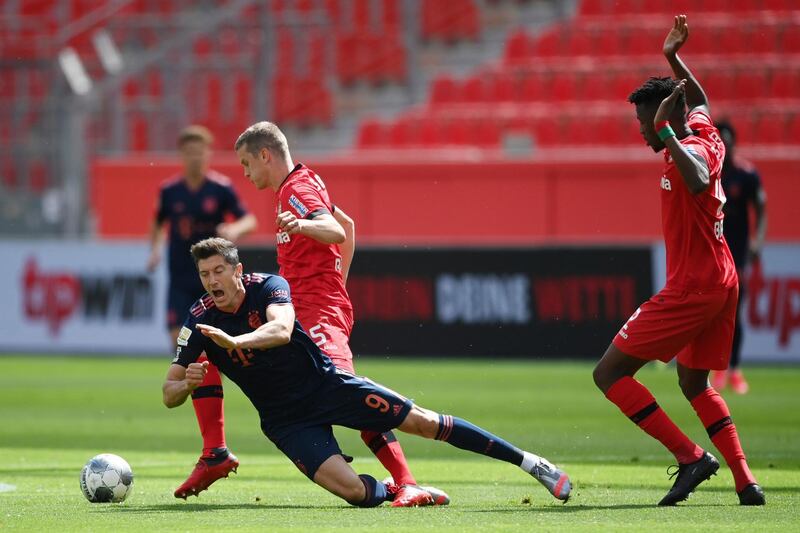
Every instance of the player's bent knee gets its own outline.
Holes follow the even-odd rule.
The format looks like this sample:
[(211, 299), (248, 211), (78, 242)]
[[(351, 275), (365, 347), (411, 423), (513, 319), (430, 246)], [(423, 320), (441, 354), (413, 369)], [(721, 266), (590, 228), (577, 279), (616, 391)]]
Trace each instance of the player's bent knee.
[(434, 438), (438, 430), (439, 418), (439, 414), (415, 405), (410, 411), (407, 417), (398, 428), (401, 431), (430, 439)]

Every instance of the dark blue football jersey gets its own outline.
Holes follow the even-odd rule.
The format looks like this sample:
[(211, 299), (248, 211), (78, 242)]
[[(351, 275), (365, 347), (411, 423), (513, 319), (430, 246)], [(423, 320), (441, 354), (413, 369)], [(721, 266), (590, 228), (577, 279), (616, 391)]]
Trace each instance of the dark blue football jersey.
[(194, 243), (207, 238), (216, 236), (216, 228), (228, 216), (238, 219), (248, 213), (232, 187), (228, 177), (210, 170), (200, 188), (196, 191), (190, 190), (182, 178), (171, 181), (162, 186), (159, 197), (156, 218), (158, 223), (169, 222), (168, 264), (171, 282), (178, 285), (183, 284), (193, 288), (197, 285), (196, 269), (189, 250)]
[(199, 323), (207, 324), (218, 328), (233, 336), (251, 332), (266, 322), (266, 310), (269, 305), (291, 303), (289, 286), (285, 279), (277, 275), (253, 273), (244, 275), (245, 299), (237, 311), (232, 313), (220, 311), (207, 294), (193, 305), (177, 340), (177, 352), (173, 362), (186, 367), (197, 359), (204, 351), (211, 363), (240, 387), (259, 412), (263, 424), (285, 419), (288, 414), (312, 399), (326, 378), (335, 373), (335, 368), (329, 358), (320, 350), (296, 321), (290, 342), (285, 345), (263, 350), (258, 349), (229, 351), (219, 346), (194, 327)]
[(762, 193), (761, 177), (752, 165), (744, 161), (734, 160), (733, 164), (724, 166), (722, 172), (722, 184), (726, 199), (724, 210), (725, 215), (723, 229), (724, 235), (732, 254), (735, 263), (740, 270), (745, 266), (748, 256), (750, 233), (749, 206), (754, 206)]

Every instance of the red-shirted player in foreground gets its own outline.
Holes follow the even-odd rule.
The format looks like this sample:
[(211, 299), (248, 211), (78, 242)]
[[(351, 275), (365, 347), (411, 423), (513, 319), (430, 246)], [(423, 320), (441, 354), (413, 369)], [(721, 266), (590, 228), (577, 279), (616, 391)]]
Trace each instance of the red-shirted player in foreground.
[[(349, 339), (353, 325), (353, 310), (345, 285), (354, 249), (354, 223), (342, 210), (334, 208), (323, 180), (305, 165), (293, 163), (286, 137), (274, 123), (260, 121), (243, 132), (234, 146), (247, 176), (258, 189), (270, 188), (276, 192), (277, 256), (280, 273), (291, 286), (297, 319), (315, 342), (332, 360), (337, 368), (354, 374), (353, 357), (349, 347)], [(361, 438), (392, 476), (396, 492), (392, 505), (397, 507), (446, 504), (450, 501), (446, 494), (431, 487), (419, 488), (408, 466), (402, 448), (392, 432), (382, 433), (363, 430)]]
[(665, 40), (663, 51), (678, 81), (668, 78), (651, 78), (629, 96), (629, 101), (635, 105), (642, 135), (655, 152), (665, 149), (665, 167), (661, 180), (662, 227), (667, 254), (667, 282), (663, 289), (637, 309), (615, 337), (594, 371), (594, 381), (608, 399), (644, 431), (658, 440), (675, 455), (678, 463), (677, 480), (658, 505), (673, 505), (684, 500), (702, 482), (717, 472), (719, 464), (715, 457), (690, 440), (668, 417), (645, 386), (632, 377), (647, 361), (658, 360), (666, 362), (676, 357), (680, 388), (698, 415), (711, 440), (724, 457), (733, 474), (741, 505), (764, 505), (764, 494), (749, 469), (726, 403), (708, 382), (709, 371), (726, 369), (730, 355), (738, 295), (736, 269), (723, 234), (723, 206), (725, 202), (720, 176), (725, 148), (709, 115), (707, 99), (700, 85), (677, 54), (689, 35), (685, 15), (679, 15)]

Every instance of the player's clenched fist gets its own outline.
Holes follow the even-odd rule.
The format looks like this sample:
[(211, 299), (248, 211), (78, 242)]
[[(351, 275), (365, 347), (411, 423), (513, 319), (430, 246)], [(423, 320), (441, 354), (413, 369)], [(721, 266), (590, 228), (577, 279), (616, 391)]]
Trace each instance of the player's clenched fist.
[(188, 385), (192, 390), (198, 387), (203, 381), (208, 371), (207, 368), (210, 362), (204, 361), (201, 363), (190, 363), (186, 369), (186, 374), (185, 379)]
[(291, 211), (284, 211), (278, 215), (276, 222), (278, 227), (290, 235), (292, 235), (300, 232), (303, 220), (297, 218)]

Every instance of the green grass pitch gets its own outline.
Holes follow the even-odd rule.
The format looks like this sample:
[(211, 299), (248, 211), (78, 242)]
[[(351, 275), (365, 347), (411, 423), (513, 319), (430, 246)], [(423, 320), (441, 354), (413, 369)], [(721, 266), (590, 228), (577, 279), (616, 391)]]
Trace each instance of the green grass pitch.
[[(408, 435), (400, 437), (418, 481), (445, 489), (453, 500), (447, 508), (394, 509), (387, 506), (367, 510), (352, 508), (305, 479), (260, 433), (255, 411), (233, 383), (226, 382), (227, 441), (242, 463), (239, 473), (186, 502), (174, 499), (171, 491), (186, 477), (199, 453), (200, 443), (191, 406), (169, 410), (162, 406), (160, 388), (169, 361), (151, 359), (0, 356), (0, 530), (57, 531), (218, 531), (222, 530), (295, 531), (458, 531), (603, 530), (660, 531), (699, 530), (752, 531), (800, 529), (800, 368), (766, 367), (747, 369), (752, 391), (746, 396), (726, 395), (751, 464), (768, 497), (766, 508), (740, 508), (726, 465), (678, 508), (659, 508), (654, 505), (672, 485), (665, 472), (673, 458), (626, 419), (593, 387), (590, 364), (496, 361), (485, 360), (365, 359), (357, 362), (358, 371), (416, 400), (417, 404), (466, 418), (529, 450), (546, 456), (566, 469), (576, 487), (568, 504), (562, 506), (531, 478), (513, 466)], [(122, 504), (89, 504), (81, 495), (77, 476), (86, 459), (100, 452), (116, 453), (127, 459), (136, 474), (132, 495)], [(645, 368), (639, 376), (674, 420), (695, 440), (717, 455), (688, 403), (679, 394), (674, 368)], [(356, 456), (355, 470), (383, 478), (384, 472), (353, 430), (338, 428), (336, 433), (345, 452)]]

